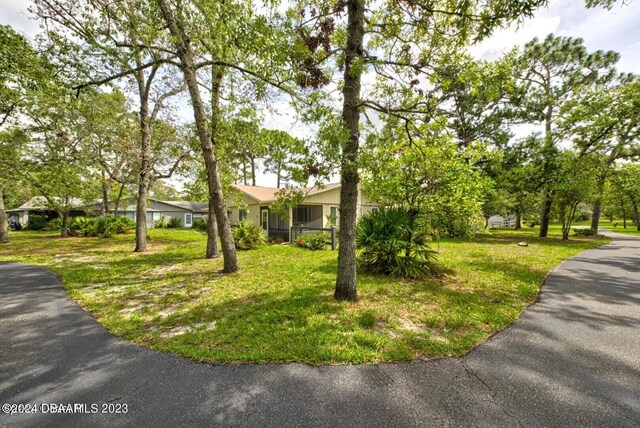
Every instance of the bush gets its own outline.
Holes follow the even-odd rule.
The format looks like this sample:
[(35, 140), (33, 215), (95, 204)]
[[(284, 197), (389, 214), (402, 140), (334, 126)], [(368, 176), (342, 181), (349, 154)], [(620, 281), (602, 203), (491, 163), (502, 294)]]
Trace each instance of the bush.
[(167, 222), (165, 216), (162, 215), (159, 220), (155, 220), (154, 223), (154, 228), (160, 229), (168, 227), (167, 226)]
[(116, 234), (124, 234), (131, 230), (135, 227), (134, 221), (124, 216), (101, 216), (99, 217), (85, 219), (86, 222), (82, 230), (84, 236), (109, 238)]
[(177, 228), (181, 227), (181, 221), (179, 218), (175, 217), (171, 217), (167, 224), (166, 228)]
[(584, 236), (594, 236), (598, 233), (593, 229), (589, 228), (574, 228), (574, 231), (575, 235)]
[(192, 227), (195, 229), (202, 231), (206, 231), (207, 229), (207, 224), (204, 219), (195, 219), (197, 220), (193, 220)]
[[(83, 232), (87, 225), (90, 220), (85, 217), (69, 217), (67, 227), (69, 236), (78, 236)], [(49, 223), (48, 228), (50, 230), (61, 230), (62, 226), (62, 218), (56, 218)]]
[(30, 215), (28, 222), (25, 228), (27, 230), (42, 230), (48, 227), (49, 222), (46, 216), (40, 215)]
[(236, 248), (240, 250), (249, 250), (257, 248), (265, 244), (266, 242), (266, 238), (262, 228), (256, 225), (252, 222), (248, 220), (241, 220), (235, 228), (233, 228), (232, 232)]
[(319, 250), (324, 250), (327, 244), (327, 238), (325, 234), (319, 233), (314, 234), (304, 234), (299, 236), (297, 240), (297, 245), (300, 247), (306, 248), (314, 251)]
[(360, 266), (371, 272), (407, 277), (418, 277), (435, 271), (436, 253), (429, 247), (427, 229), (417, 217), (417, 213), (401, 208), (383, 208), (365, 214), (358, 221), (356, 233), (356, 242), (358, 250), (358, 261)]

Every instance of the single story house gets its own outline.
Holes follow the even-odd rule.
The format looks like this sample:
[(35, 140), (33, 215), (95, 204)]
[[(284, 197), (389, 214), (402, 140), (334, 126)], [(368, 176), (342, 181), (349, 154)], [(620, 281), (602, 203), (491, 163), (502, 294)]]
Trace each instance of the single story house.
[[(333, 183), (320, 187), (310, 187), (295, 189), (302, 192), (306, 195), (302, 204), (290, 210), (288, 215), (282, 215), (271, 210), (271, 205), (277, 200), (276, 193), (282, 189), (268, 187), (241, 185), (234, 185), (237, 195), (230, 195), (227, 199), (228, 215), (232, 225), (236, 225), (241, 219), (247, 219), (259, 225), (267, 232), (269, 237), (282, 239), (288, 241), (291, 227), (295, 226), (316, 227), (320, 228), (334, 226), (338, 226), (338, 210), (340, 203), (340, 183)], [(357, 204), (358, 216), (359, 216), (381, 205), (370, 199), (366, 193), (359, 186)]]
[[(48, 202), (46, 198), (42, 196), (37, 196), (32, 198), (19, 207), (5, 211), (8, 217), (9, 224), (19, 223), (24, 227), (28, 223), (30, 215), (40, 215), (45, 217), (50, 220), (58, 217), (57, 213), (48, 207)], [(79, 207), (70, 211), (70, 216), (85, 216), (85, 210), (80, 206), (84, 204), (81, 199), (71, 198), (70, 205)]]
[[(170, 201), (164, 201), (148, 198), (147, 215), (147, 228), (153, 228), (156, 221), (164, 217), (167, 222), (174, 218), (179, 218), (181, 227), (192, 227), (193, 221), (208, 216), (208, 203), (204, 202)], [(57, 218), (57, 213), (47, 207), (47, 201), (44, 197), (36, 196), (18, 208), (6, 211), (11, 221), (18, 221), (22, 226), (26, 226), (30, 215), (44, 215), (51, 219)], [(88, 204), (78, 199), (73, 199), (72, 204), (78, 208), (71, 211), (70, 216), (98, 215), (102, 212), (102, 201), (95, 201)], [(126, 216), (135, 221), (136, 217), (136, 207), (135, 200), (126, 200), (118, 210), (118, 215)]]

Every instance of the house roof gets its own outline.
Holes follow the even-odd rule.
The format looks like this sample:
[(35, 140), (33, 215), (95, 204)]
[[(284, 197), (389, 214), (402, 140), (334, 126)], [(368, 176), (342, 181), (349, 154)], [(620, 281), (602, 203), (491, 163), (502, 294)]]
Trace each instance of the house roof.
[[(19, 207), (14, 209), (8, 210), (5, 212), (11, 212), (33, 210), (48, 210), (49, 208), (47, 205), (48, 201), (45, 197), (41, 196), (35, 196), (29, 200)], [(73, 206), (79, 207), (84, 205), (84, 201), (80, 199), (76, 198), (71, 198), (70, 203)], [(59, 200), (61, 198), (54, 198), (55, 200)]]
[[(258, 186), (238, 185), (233, 185), (233, 187), (250, 197), (261, 203), (272, 202), (277, 199), (276, 194), (279, 191), (284, 189)], [(321, 187), (317, 186), (292, 189), (291, 190), (301, 191), (307, 195), (305, 196), (310, 196), (328, 191), (334, 189), (338, 188), (342, 185), (339, 183), (330, 183)]]
[(156, 201), (168, 205), (173, 206), (187, 210), (195, 212), (208, 212), (208, 202), (179, 201), (167, 201), (157, 200), (153, 199)]

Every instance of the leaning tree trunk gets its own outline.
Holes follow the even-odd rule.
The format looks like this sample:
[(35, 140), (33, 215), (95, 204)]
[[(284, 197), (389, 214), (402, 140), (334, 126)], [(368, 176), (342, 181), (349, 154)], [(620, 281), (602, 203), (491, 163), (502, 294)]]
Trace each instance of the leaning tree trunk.
[(119, 206), (124, 190), (125, 185), (124, 183), (120, 183), (120, 187), (118, 195), (116, 199), (115, 198), (113, 214), (115, 216), (117, 216), (119, 210)]
[[(218, 245), (218, 232), (217, 223), (215, 215), (215, 208), (214, 199), (209, 196), (208, 203), (207, 239), (206, 258), (218, 258), (220, 255)], [(211, 102), (212, 109), (211, 122), (211, 138), (215, 138), (217, 130), (217, 118), (219, 113), (220, 87), (222, 78), (222, 74), (218, 68), (212, 65), (212, 79)]]
[(145, 84), (144, 75), (140, 71), (137, 77), (139, 87), (140, 97), (140, 119), (141, 141), (141, 167), (139, 175), (138, 190), (138, 195), (136, 211), (136, 244), (134, 252), (143, 252), (147, 251), (147, 205), (148, 195), (151, 178), (151, 132), (149, 122), (148, 89)]
[(362, 70), (362, 65), (358, 64), (363, 57), (364, 15), (364, 2), (360, 0), (348, 0), (347, 5), (348, 16), (343, 93), (343, 106), (342, 119), (348, 131), (349, 135), (342, 152), (341, 166), (340, 217), (338, 267), (334, 297), (338, 300), (345, 300), (356, 301), (358, 297), (356, 286), (356, 249), (355, 234), (357, 214), (358, 185), (359, 181), (358, 168), (360, 101), (360, 94)]
[(173, 37), (176, 48), (192, 103), (197, 130), (205, 162), (208, 177), (209, 197), (212, 201), (222, 246), (224, 263), (223, 272), (228, 273), (238, 271), (237, 256), (229, 220), (227, 216), (225, 199), (223, 195), (218, 162), (213, 149), (214, 145), (210, 134), (206, 112), (202, 100), (198, 84), (192, 48), (181, 21), (174, 16), (166, 0), (157, 0), (165, 21)]
[(9, 243), (8, 226), (8, 221), (7, 216), (5, 211), (4, 196), (3, 189), (4, 188), (0, 187), (0, 244)]

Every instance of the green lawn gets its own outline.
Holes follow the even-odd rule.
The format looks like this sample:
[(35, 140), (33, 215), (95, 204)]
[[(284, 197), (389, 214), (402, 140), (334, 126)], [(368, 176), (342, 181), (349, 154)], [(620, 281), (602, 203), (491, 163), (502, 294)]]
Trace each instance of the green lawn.
[[(609, 220), (602, 219), (599, 223), (599, 228), (605, 228), (617, 233), (636, 235), (640, 236), (640, 231), (638, 231), (636, 226), (631, 220), (627, 220), (627, 227), (624, 229), (622, 220), (615, 220), (612, 222)], [(591, 226), (591, 221), (586, 221), (584, 222), (579, 222), (574, 226), (587, 227)]]
[[(296, 361), (315, 364), (365, 363), (460, 355), (516, 319), (524, 308), (534, 300), (546, 274), (562, 260), (589, 248), (605, 243), (606, 239), (573, 238), (568, 242), (562, 242), (555, 230), (549, 239), (535, 238), (535, 228), (521, 231), (501, 231), (479, 236), (472, 241), (457, 239), (434, 243), (442, 263), (451, 273), (441, 277), (422, 280), (405, 280), (382, 276), (359, 274), (359, 303), (334, 302), (332, 296), (335, 276), (337, 251), (314, 252), (289, 246), (268, 246), (258, 250), (239, 253), (240, 273), (220, 275), (221, 260), (203, 260), (206, 237), (192, 230), (150, 230), (150, 251), (143, 254), (132, 253), (134, 235), (124, 235), (109, 239), (89, 238), (60, 239), (54, 233), (16, 232), (11, 234), (12, 243), (0, 247), (0, 260), (46, 265), (57, 273), (69, 294), (113, 333), (149, 347), (176, 353), (196, 360), (214, 362), (285, 362)], [(518, 247), (518, 241), (528, 241), (529, 247)]]

